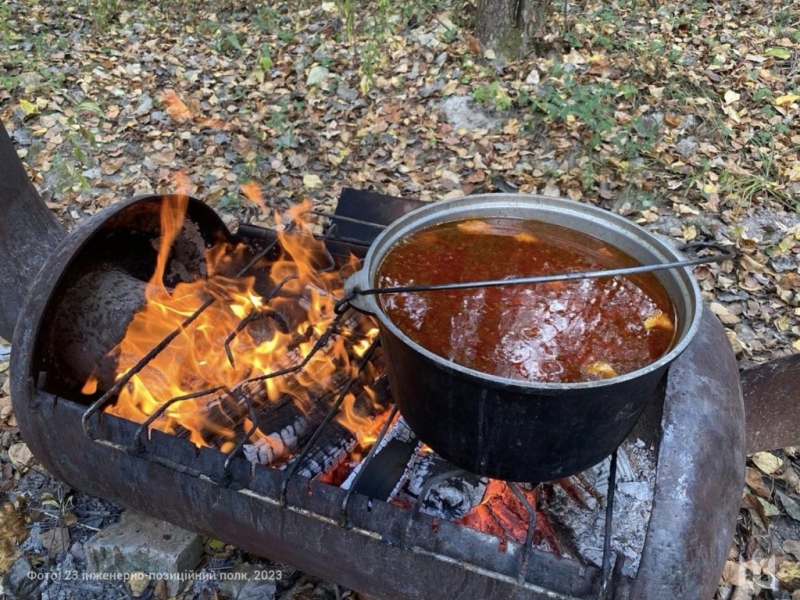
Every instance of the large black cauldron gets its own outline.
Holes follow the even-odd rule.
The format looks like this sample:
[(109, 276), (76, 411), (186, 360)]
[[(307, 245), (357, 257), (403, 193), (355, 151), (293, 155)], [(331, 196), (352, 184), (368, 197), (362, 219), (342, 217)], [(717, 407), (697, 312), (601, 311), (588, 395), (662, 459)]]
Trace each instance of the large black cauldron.
[[(669, 294), (677, 312), (677, 337), (671, 350), (657, 361), (637, 371), (606, 380), (574, 383), (548, 383), (526, 382), (482, 373), (462, 366), (434, 354), (407, 337), (383, 312), (374, 295), (356, 295), (350, 302), (358, 309), (377, 316), (393, 395), (403, 417), (421, 440), (455, 465), (478, 474), (512, 481), (539, 482), (561, 478), (583, 471), (610, 455), (631, 431), (670, 363), (685, 349), (699, 326), (701, 301), (699, 291), (690, 270), (683, 268), (654, 273)], [(491, 194), (468, 197), (421, 207), (394, 222), (375, 240), (366, 257), (362, 269), (346, 282), (347, 292), (375, 287), (376, 275), (382, 259), (397, 241), (419, 229), (454, 220), (496, 217), (533, 219), (579, 230), (614, 245), (643, 264), (675, 262), (683, 258), (672, 245), (622, 217), (605, 210), (567, 200), (528, 195)]]

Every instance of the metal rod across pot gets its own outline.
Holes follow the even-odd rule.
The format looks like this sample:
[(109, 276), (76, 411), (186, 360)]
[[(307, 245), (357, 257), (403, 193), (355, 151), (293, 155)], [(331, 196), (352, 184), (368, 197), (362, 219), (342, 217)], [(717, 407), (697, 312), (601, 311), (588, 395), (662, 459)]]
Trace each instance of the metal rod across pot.
[(496, 287), (510, 285), (520, 285), (610, 277), (629, 275), (721, 262), (735, 258), (736, 254), (733, 250), (708, 242), (693, 242), (677, 249), (682, 252), (687, 253), (705, 249), (716, 250), (719, 254), (707, 257), (696, 257), (685, 260), (649, 265), (641, 265), (615, 269), (556, 274), (516, 278), (434, 284), (411, 285), (361, 289), (355, 286), (350, 293), (337, 303), (337, 312), (356, 295), (371, 295), (395, 293), (405, 293), (465, 289), (484, 287)]

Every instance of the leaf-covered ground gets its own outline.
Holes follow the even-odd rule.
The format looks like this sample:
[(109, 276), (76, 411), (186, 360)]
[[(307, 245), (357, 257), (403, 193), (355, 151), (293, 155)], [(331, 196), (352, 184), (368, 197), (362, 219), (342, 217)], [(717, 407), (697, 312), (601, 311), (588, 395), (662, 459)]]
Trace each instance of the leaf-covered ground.
[[(553, 7), (550, 34), (534, 55), (516, 64), (497, 58), (470, 35), (474, 8), (463, 0), (268, 3), (244, 10), (225, 0), (193, 9), (176, 0), (154, 2), (109, 0), (6, 0), (0, 7), (0, 115), (48, 205), (68, 228), (109, 204), (139, 193), (173, 190), (176, 171), (187, 174), (194, 194), (221, 212), (228, 223), (268, 220), (246, 196), (242, 184), (257, 182), (270, 206), (281, 207), (308, 197), (330, 205), (343, 185), (432, 200), (501, 189), (564, 196), (606, 207), (678, 240), (710, 240), (737, 248), (739, 260), (697, 270), (703, 294), (724, 325), (743, 366), (800, 350), (800, 217), (795, 210), (800, 199), (800, 4), (781, 0), (680, 3), (595, 2)], [(719, 598), (784, 597), (800, 585), (799, 482), (792, 448), (751, 463), (739, 530), (720, 588)]]

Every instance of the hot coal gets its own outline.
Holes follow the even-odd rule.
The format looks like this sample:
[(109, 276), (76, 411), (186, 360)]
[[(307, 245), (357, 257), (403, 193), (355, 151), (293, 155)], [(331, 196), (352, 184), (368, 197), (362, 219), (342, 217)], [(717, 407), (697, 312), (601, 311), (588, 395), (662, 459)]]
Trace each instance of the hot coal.
[[(420, 510), (428, 515), (449, 520), (459, 520), (481, 502), (488, 482), (487, 478), (465, 472), (456, 468), (438, 455), (430, 452), (425, 448), (420, 448), (410, 462), (406, 477), (393, 499), (404, 504), (415, 505), (418, 501), (421, 503)], [(427, 487), (427, 493), (422, 496)], [(435, 477), (437, 481), (431, 482)]]
[(304, 413), (294, 402), (288, 402), (281, 405), (282, 410), (271, 411), (271, 415), (263, 421), (259, 418), (259, 430), (271, 432), (259, 438), (253, 443), (245, 445), (243, 451), (247, 459), (252, 462), (264, 465), (273, 465), (277, 464), (297, 450), (303, 441), (309, 437), (324, 418), (327, 408), (324, 404), (315, 405), (308, 413)]
[[(478, 528), (503, 540), (513, 540), (522, 543), (526, 538), (529, 513), (506, 484), (456, 470), (452, 465), (420, 444), (403, 419), (399, 418), (390, 428), (358, 485), (357, 491), (370, 497), (386, 499), (410, 508), (415, 506), (426, 484), (438, 476), (443, 478), (431, 484), (419, 510), (434, 517), (460, 522)], [(601, 565), (604, 539), (605, 514), (610, 458), (592, 469), (570, 478), (544, 484), (537, 489), (525, 484), (517, 484), (518, 488), (537, 509), (537, 531), (534, 537), (535, 547), (589, 564)], [(642, 441), (625, 441), (619, 450), (612, 541), (612, 549), (625, 555), (625, 574), (636, 576), (652, 507), (655, 477), (655, 454)], [(370, 473), (375, 463), (394, 471), (396, 484), (385, 484), (386, 473)], [(340, 487), (349, 490), (363, 465), (358, 465)], [(393, 461), (404, 453), (411, 458), (399, 468)], [(383, 495), (374, 491), (391, 488), (391, 492)], [(390, 457), (381, 463), (383, 455)]]

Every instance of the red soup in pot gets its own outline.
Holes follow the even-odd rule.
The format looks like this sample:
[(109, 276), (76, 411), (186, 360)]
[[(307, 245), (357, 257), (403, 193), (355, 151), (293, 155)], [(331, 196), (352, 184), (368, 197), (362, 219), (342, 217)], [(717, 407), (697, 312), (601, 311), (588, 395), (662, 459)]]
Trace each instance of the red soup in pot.
[[(383, 311), (409, 337), (433, 353), (458, 364), (485, 373), (518, 380), (557, 383), (576, 382), (610, 378), (640, 369), (667, 353), (675, 336), (676, 313), (666, 290), (651, 273), (632, 276), (458, 290), (387, 294), (378, 296)], [(429, 284), (534, 276), (635, 266), (640, 263), (614, 246), (579, 231), (539, 221), (501, 218), (454, 221), (422, 229), (402, 239), (390, 249), (380, 265), (376, 282), (380, 287)]]

